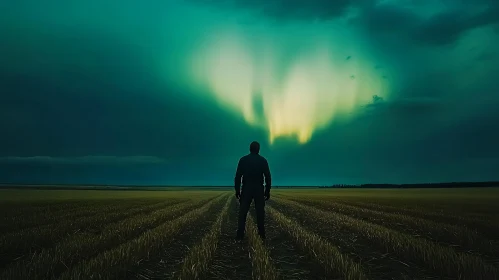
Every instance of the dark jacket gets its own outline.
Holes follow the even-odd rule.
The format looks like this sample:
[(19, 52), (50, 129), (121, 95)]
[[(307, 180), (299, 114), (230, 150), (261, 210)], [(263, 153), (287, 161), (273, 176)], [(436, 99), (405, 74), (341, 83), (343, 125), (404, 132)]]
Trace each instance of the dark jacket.
[(264, 177), (265, 179), (265, 192), (269, 194), (271, 187), (271, 175), (269, 167), (268, 162), (264, 157), (256, 153), (251, 153), (244, 156), (239, 160), (236, 172), (235, 179), (235, 191), (238, 192), (240, 191), (241, 179), (242, 177), (243, 190), (256, 190), (259, 188), (263, 189)]

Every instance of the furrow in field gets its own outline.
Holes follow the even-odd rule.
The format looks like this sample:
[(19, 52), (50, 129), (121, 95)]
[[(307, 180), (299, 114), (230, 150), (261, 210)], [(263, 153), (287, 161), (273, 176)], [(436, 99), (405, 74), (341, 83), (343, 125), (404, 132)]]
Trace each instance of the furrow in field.
[(0, 232), (5, 233), (9, 231), (22, 229), (24, 224), (31, 225), (37, 225), (42, 223), (61, 213), (66, 213), (93, 206), (93, 205), (97, 203), (91, 202), (75, 201), (71, 203), (57, 203), (53, 205), (48, 205), (44, 207), (32, 207), (26, 206), (26, 203), (22, 204), (11, 204), (10, 209), (5, 209), (1, 210), (2, 215), (0, 218)]
[[(267, 245), (274, 243), (272, 239), (277, 239), (284, 240), (283, 236), (288, 236), (295, 242), (284, 247), (285, 242), (277, 245), (285, 248), (280, 250), (282, 256), (277, 256), (273, 259), (277, 259), (286, 257), (290, 259), (285, 263), (290, 267), (280, 270), (280, 274), (285, 279), (342, 279), (351, 280), (366, 279), (366, 278), (359, 264), (355, 263), (350, 257), (342, 253), (335, 247), (317, 235), (300, 226), (297, 222), (287, 217), (280, 212), (269, 206), (267, 208), (271, 218), (268, 228), (272, 229), (273, 226), (277, 226), (282, 230), (278, 232), (280, 236), (272, 236), (272, 230), (268, 231), (270, 235), (267, 240)], [(295, 243), (298, 246), (301, 251), (307, 254), (303, 256), (293, 248)], [(282, 262), (278, 267), (284, 268)], [(296, 273), (289, 273), (294, 271)]]
[[(72, 220), (97, 214), (105, 210), (120, 211), (149, 204), (149, 205), (161, 203), (161, 201), (122, 201), (113, 200), (109, 201), (90, 202), (83, 204), (78, 204), (78, 206), (70, 208), (60, 208), (30, 213), (25, 213), (20, 216), (13, 216), (5, 217), (3, 222), (0, 225), (0, 232), (3, 234), (34, 227), (58, 223), (64, 220)], [(111, 209), (105, 209), (105, 208), (114, 207)]]
[(20, 202), (6, 201), (1, 203), (0, 210), (7, 216), (21, 216), (32, 213), (41, 212), (52, 211), (56, 209), (69, 209), (83, 205), (87, 203), (87, 201), (74, 199), (69, 200), (60, 200), (38, 201), (24, 201)]
[(251, 215), (247, 216), (246, 230), (246, 234), (248, 238), (249, 246), (249, 254), (252, 265), (252, 278), (256, 280), (275, 280), (280, 279), (278, 272), (276, 268), (273, 264), (273, 260), (271, 259), (268, 251), (265, 247), (264, 244), (259, 236), (253, 219)]
[(406, 279), (411, 278), (422, 279), (434, 276), (434, 273), (428, 271), (414, 263), (405, 261), (404, 263), (398, 261), (398, 257), (392, 253), (381, 250), (368, 239), (364, 238), (353, 232), (346, 230), (337, 224), (325, 223), (319, 220), (311, 219), (309, 213), (291, 205), (282, 200), (274, 198), (270, 203), (275, 209), (279, 209), (279, 211), (295, 221), (308, 231), (313, 233), (322, 238), (335, 247), (343, 254), (348, 256), (356, 263), (360, 264), (362, 270), (366, 275), (368, 279)]
[(332, 199), (336, 199), (341, 202), (348, 203), (371, 204), (371, 205), (391, 208), (392, 207), (398, 209), (402, 208), (412, 212), (424, 212), (435, 213), (441, 216), (450, 216), (465, 220), (471, 220), (476, 219), (486, 221), (492, 219), (497, 218), (497, 214), (493, 207), (485, 201), (481, 201), (485, 207), (477, 212), (476, 205), (467, 203), (467, 201), (458, 201), (430, 198), (422, 199), (418, 200), (414, 199), (407, 200), (407, 199), (395, 197), (389, 199), (385, 198), (381, 199), (373, 199), (345, 198), (330, 198)]
[(50, 275), (58, 275), (66, 269), (83, 260), (89, 259), (104, 250), (112, 248), (137, 236), (143, 232), (176, 217), (185, 212), (202, 205), (205, 201), (197, 202), (196, 201), (177, 204), (146, 214), (140, 214), (109, 225), (103, 228), (99, 234), (85, 233), (73, 235), (56, 244), (56, 246), (50, 249), (43, 250), (31, 256), (29, 260), (21, 261), (12, 265), (5, 271), (4, 275), (15, 275), (19, 279), (45, 279)]
[(410, 235), (403, 233), (378, 225), (355, 219), (345, 215), (323, 211), (319, 209), (285, 199), (283, 202), (297, 209), (304, 211), (313, 219), (323, 223), (341, 227), (358, 235), (368, 239), (375, 244), (381, 249), (394, 253), (401, 259), (415, 262), (432, 270), (441, 276), (447, 276), (456, 279), (496, 279), (499, 275), (499, 268), (484, 263), (483, 259), (472, 255), (457, 252), (451, 248), (441, 246), (436, 243), (420, 238), (416, 238)]
[(341, 199), (359, 202), (379, 204), (397, 207), (401, 207), (418, 211), (423, 210), (440, 213), (444, 215), (452, 215), (461, 216), (470, 219), (477, 218), (491, 218), (495, 216), (497, 217), (497, 212), (499, 209), (495, 203), (491, 203), (491, 197), (485, 197), (478, 199), (471, 197), (466, 198), (462, 197), (458, 198), (454, 197), (438, 197), (438, 193), (433, 195), (422, 198), (404, 198), (399, 195), (389, 198), (383, 197), (375, 199), (367, 197), (361, 198), (341, 198)]
[(188, 254), (183, 260), (178, 279), (185, 280), (201, 279), (207, 271), (210, 265), (215, 252), (217, 248), (217, 246), (221, 232), (222, 223), (228, 212), (230, 202), (234, 200), (230, 196), (225, 203), (224, 207), (211, 227), (209, 232), (204, 236), (200, 243), (193, 247)]
[(73, 235), (78, 233), (91, 234), (96, 234), (100, 232), (102, 227), (110, 223), (116, 222), (138, 214), (142, 214), (149, 213), (166, 206), (180, 203), (182, 200), (174, 200), (146, 206), (136, 207), (122, 211), (115, 211), (113, 207), (105, 207), (99, 214), (75, 220), (70, 220), (62, 221), (55, 226), (51, 225), (27, 229), (0, 236), (0, 256), (3, 256), (0, 260), (0, 267), (20, 258), (27, 257), (28, 253), (30, 257), (35, 253), (47, 248), (51, 247), (58, 242)]
[[(324, 199), (345, 202), (376, 204), (384, 206), (391, 206), (397, 208), (403, 208), (418, 211), (425, 211), (433, 213), (438, 213), (442, 215), (450, 215), (462, 217), (466, 219), (474, 219), (487, 220), (499, 218), (499, 207), (495, 201), (499, 193), (492, 192), (488, 196), (484, 190), (474, 189), (469, 189), (469, 195), (456, 194), (463, 190), (456, 189), (438, 190), (412, 190), (408, 189), (402, 190), (374, 190), (358, 189), (342, 190), (332, 190), (314, 191), (306, 193), (308, 199)], [(285, 192), (276, 194), (289, 198), (294, 198), (302, 196), (297, 193)]]
[(245, 240), (241, 242), (235, 241), (239, 204), (236, 199), (232, 199), (229, 207), (228, 214), (222, 225), (222, 229), (220, 237), (217, 243), (217, 249), (213, 258), (213, 261), (205, 275), (205, 279), (230, 280), (236, 279), (241, 280), (247, 280), (251, 279), (252, 268), (248, 253), (248, 244)]
[(291, 200), (321, 209), (335, 212), (350, 216), (355, 218), (364, 220), (390, 228), (405, 232), (414, 236), (422, 236), (427, 238), (453, 247), (460, 250), (460, 251), (487, 255), (491, 258), (499, 256), (499, 247), (494, 243), (479, 234), (475, 231), (462, 226), (450, 225), (401, 214), (383, 212), (339, 203), (328, 200), (323, 200), (291, 199)]
[(224, 206), (223, 199), (208, 211), (204, 213), (193, 221), (183, 227), (182, 234), (175, 235), (169, 242), (156, 253), (148, 256), (135, 265), (128, 268), (124, 279), (173, 279), (178, 277), (183, 260), (195, 245), (196, 246), (203, 237), (210, 229), (217, 219), (217, 214), (221, 212)]
[(164, 223), (153, 229), (145, 231), (136, 238), (122, 244), (109, 250), (101, 252), (93, 258), (79, 263), (63, 273), (59, 279), (89, 279), (93, 278), (100, 279), (126, 279), (128, 268), (138, 264), (149, 256), (157, 254), (168, 244), (172, 241), (173, 237), (181, 232), (188, 225), (196, 221), (210, 210), (220, 204), (226, 196), (224, 195), (207, 202), (202, 207), (198, 207), (171, 221)]
[(464, 226), (477, 231), (482, 235), (493, 240), (499, 240), (499, 224), (493, 220), (481, 219), (476, 218), (472, 219), (464, 216), (453, 215), (448, 213), (438, 212), (432, 212), (427, 209), (422, 208), (418, 209), (412, 208), (398, 207), (373, 203), (349, 201), (345, 201), (339, 200), (339, 202), (350, 205), (382, 212), (401, 214), (413, 217), (426, 219), (445, 224), (449, 224), (459, 226)]

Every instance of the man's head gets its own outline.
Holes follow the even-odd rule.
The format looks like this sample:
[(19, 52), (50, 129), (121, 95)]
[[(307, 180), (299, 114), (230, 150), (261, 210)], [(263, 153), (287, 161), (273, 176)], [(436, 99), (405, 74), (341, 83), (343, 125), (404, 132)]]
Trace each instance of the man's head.
[(257, 141), (253, 141), (250, 145), (250, 152), (256, 154), (258, 154), (260, 150), (260, 145)]

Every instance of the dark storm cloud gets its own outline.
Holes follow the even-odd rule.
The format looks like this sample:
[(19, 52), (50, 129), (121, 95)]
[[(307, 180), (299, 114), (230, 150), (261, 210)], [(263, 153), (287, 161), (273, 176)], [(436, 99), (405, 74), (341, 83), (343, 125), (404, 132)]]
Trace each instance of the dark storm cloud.
[(391, 32), (399, 30), (413, 29), (421, 19), (410, 9), (394, 5), (383, 4), (379, 5), (368, 6), (361, 10), (360, 16), (352, 19), (352, 23), (359, 23), (364, 25), (366, 29), (372, 32), (380, 33)]
[[(437, 14), (428, 19), (412, 9), (400, 5), (396, 2), (386, 4), (373, 0), (351, 0), (329, 1), (324, 0), (302, 1), (285, 1), (281, 0), (255, 1), (240, 0), (232, 1), (214, 1), (192, 0), (196, 3), (202, 3), (206, 5), (214, 5), (222, 7), (229, 7), (247, 9), (261, 15), (281, 21), (288, 20), (308, 21), (313, 20), (328, 20), (350, 16), (351, 23), (360, 23), (368, 32), (386, 33), (420, 42), (425, 44), (442, 45), (453, 43), (469, 30), (483, 26), (499, 23), (499, 5), (497, 1), (482, 0), (472, 1), (464, 1), (467, 6), (455, 8), (451, 4), (448, 9)], [(349, 15), (352, 13), (351, 8), (359, 9), (360, 13), (356, 16)], [(459, 4), (459, 0), (453, 4)]]
[(467, 14), (467, 12), (462, 10), (458, 11), (443, 13), (433, 17), (428, 21), (423, 23), (413, 31), (415, 38), (423, 42), (436, 45), (449, 44), (454, 42), (460, 38), (466, 31), (476, 28), (492, 24), (499, 23), (499, 5), (496, 4), (496, 7), (491, 8), (477, 14)]
[(231, 8), (237, 8), (248, 9), (262, 15), (280, 20), (313, 20), (318, 19), (325, 20), (343, 15), (352, 4), (367, 2), (371, 2), (371, 0), (340, 0), (336, 1), (322, 0), (300, 1), (301, 0), (259, 0), (255, 1), (247, 0), (237, 0), (233, 1), (227, 0), (218, 0), (214, 1), (200, 0), (191, 0), (195, 3), (201, 3), (207, 5), (217, 5), (218, 7)]
[[(467, 2), (472, 7), (456, 8), (451, 5), (449, 9), (438, 13), (428, 19), (409, 8), (396, 5), (397, 4), (384, 4), (368, 6), (362, 9), (361, 16), (353, 20), (353, 22), (361, 23), (368, 31), (383, 34), (389, 34), (396, 37), (432, 45), (444, 45), (453, 43), (469, 30), (492, 24), (499, 23), (499, 4), (496, 2), (485, 3), (486, 1), (476, 1), (474, 6), (471, 1)], [(475, 9), (479, 9), (478, 13)]]

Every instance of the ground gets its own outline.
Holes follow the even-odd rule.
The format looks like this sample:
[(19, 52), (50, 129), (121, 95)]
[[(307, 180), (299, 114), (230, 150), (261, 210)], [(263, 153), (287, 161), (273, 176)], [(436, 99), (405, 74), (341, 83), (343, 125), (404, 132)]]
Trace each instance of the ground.
[(266, 207), (267, 239), (261, 240), (256, 233), (254, 208), (248, 216), (246, 238), (241, 241), (234, 240), (237, 220), (238, 203), (230, 189), (171, 189), (166, 191), (102, 190), (0, 190), (0, 279), (499, 279), (499, 188), (419, 189), (274, 189)]

